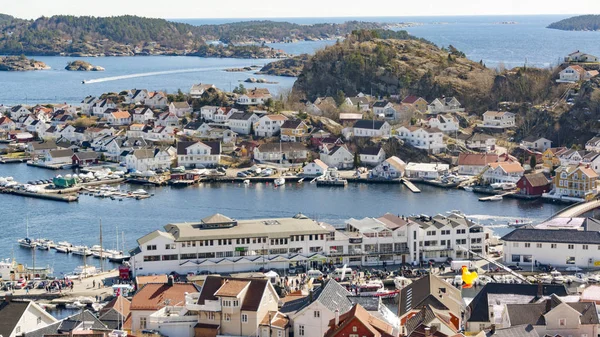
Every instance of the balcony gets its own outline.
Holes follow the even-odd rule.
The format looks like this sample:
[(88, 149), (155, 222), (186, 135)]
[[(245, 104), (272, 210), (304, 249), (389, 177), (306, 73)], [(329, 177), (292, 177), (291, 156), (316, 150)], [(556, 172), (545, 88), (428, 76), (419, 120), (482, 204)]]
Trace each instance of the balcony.
[(425, 246), (421, 247), (422, 252), (423, 251), (452, 251), (453, 249), (452, 247), (442, 246)]
[(167, 306), (150, 315), (148, 321), (150, 327), (155, 327), (162, 324), (179, 324), (183, 323), (185, 324), (194, 323), (198, 323), (198, 315), (186, 315), (188, 311), (186, 307), (176, 306)]
[(221, 305), (219, 300), (205, 300), (205, 304), (204, 305), (194, 304), (187, 304), (186, 302), (186, 308), (191, 311), (205, 311), (218, 312), (222, 311)]

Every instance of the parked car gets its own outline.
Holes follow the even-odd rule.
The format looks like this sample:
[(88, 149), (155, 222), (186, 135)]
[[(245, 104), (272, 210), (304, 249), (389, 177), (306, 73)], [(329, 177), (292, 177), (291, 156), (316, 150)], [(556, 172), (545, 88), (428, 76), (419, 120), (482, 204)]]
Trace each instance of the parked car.
[(582, 271), (582, 269), (576, 266), (570, 266), (565, 269), (565, 270), (571, 272), (577, 272)]
[(238, 172), (237, 175), (237, 177), (241, 177), (243, 178), (248, 177), (246, 176), (248, 175), (243, 172)]
[(523, 270), (523, 268), (519, 266), (515, 265), (509, 265), (508, 268), (514, 271), (519, 271)]

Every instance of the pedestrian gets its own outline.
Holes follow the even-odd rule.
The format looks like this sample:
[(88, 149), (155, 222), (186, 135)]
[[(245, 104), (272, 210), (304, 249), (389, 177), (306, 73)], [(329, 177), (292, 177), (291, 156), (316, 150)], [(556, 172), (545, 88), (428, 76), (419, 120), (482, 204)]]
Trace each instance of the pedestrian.
[(73, 292), (73, 287), (74, 289), (73, 283), (71, 283), (70, 288), (71, 292)]
[(94, 279), (93, 281), (93, 285), (92, 288), (95, 288), (96, 284)]

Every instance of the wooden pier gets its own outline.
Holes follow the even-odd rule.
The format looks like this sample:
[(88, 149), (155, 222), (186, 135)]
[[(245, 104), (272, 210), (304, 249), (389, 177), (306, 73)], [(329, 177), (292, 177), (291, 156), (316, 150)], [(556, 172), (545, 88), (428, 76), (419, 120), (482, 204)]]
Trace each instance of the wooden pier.
[(70, 202), (74, 202), (78, 201), (78, 195), (64, 195), (40, 193), (33, 193), (14, 189), (10, 188), (1, 188), (0, 192), (10, 194), (33, 198), (50, 200), (57, 201)]
[(420, 189), (416, 187), (413, 183), (408, 180), (404, 178), (401, 180), (404, 184), (404, 185), (408, 187), (411, 191), (411, 192), (416, 193), (420, 193), (421, 191)]
[(21, 158), (1, 158), (0, 160), (0, 164), (6, 164), (21, 163), (26, 162), (32, 158), (28, 157), (23, 157)]

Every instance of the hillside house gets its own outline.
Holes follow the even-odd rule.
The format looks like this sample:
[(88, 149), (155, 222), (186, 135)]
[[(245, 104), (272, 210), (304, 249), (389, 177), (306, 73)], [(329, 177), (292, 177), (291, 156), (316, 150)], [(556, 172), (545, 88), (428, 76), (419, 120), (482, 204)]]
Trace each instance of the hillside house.
[(191, 114), (192, 112), (192, 108), (187, 101), (183, 101), (185, 102), (171, 102), (169, 105), (169, 112), (176, 115), (176, 116), (180, 118), (186, 115), (187, 114)]
[(288, 142), (286, 143), (265, 143), (255, 148), (253, 153), (255, 161), (262, 162), (282, 163), (285, 164), (290, 162), (295, 163), (305, 161), (308, 155), (308, 149), (301, 143)]
[(254, 123), (258, 122), (259, 118), (255, 113), (251, 112), (235, 112), (228, 118), (226, 123), (232, 131), (238, 134), (245, 135), (250, 135), (252, 132), (252, 128)]
[(445, 144), (442, 131), (436, 128), (412, 126), (402, 126), (395, 130), (398, 138), (417, 148), (427, 150), (433, 153), (439, 153), (446, 148), (446, 144)]
[(359, 120), (354, 123), (353, 128), (353, 137), (369, 137), (371, 138), (376, 137), (386, 138), (391, 135), (391, 127), (386, 121), (374, 120)]
[(500, 129), (507, 128), (511, 128), (516, 126), (516, 115), (510, 112), (488, 111), (483, 114), (483, 123), (482, 127), (487, 128), (496, 128)]
[(432, 101), (428, 106), (427, 113), (432, 114), (460, 112), (465, 111), (461, 107), (461, 103), (454, 97), (443, 97), (441, 98), (437, 98)]
[(365, 147), (359, 151), (359, 157), (361, 164), (372, 167), (374, 167), (378, 165), (386, 159), (386, 155), (384, 150), (380, 147)]
[(421, 97), (413, 95), (410, 95), (405, 98), (401, 102), (403, 106), (408, 106), (421, 113), (426, 113), (428, 109), (428, 102), (424, 99)]
[(332, 144), (322, 146), (320, 154), (320, 160), (322, 161), (330, 167), (334, 167), (340, 169), (348, 169), (354, 167), (354, 154), (350, 152), (346, 145), (340, 144), (336, 145)]
[(236, 101), (237, 104), (246, 106), (253, 105), (264, 105), (266, 101), (272, 97), (268, 89), (264, 88), (255, 88), (253, 89), (248, 89), (245, 94), (239, 96)]
[(574, 52), (565, 57), (565, 62), (574, 62), (595, 63), (599, 61), (598, 57), (597, 57), (593, 55), (581, 52), (578, 50)]
[(307, 139), (309, 135), (309, 128), (304, 121), (297, 119), (293, 120), (287, 120), (281, 125), (280, 130), (280, 136), (282, 141), (286, 141), (294, 142), (303, 141)]
[(327, 170), (329, 166), (319, 159), (315, 159), (314, 161), (310, 163), (303, 167), (303, 175), (312, 176), (320, 176), (324, 174)]
[(259, 120), (255, 123), (254, 128), (254, 135), (261, 137), (273, 137), (279, 134), (281, 126), (289, 119), (280, 113), (275, 115), (265, 115), (259, 118)]
[(179, 141), (177, 144), (177, 155), (178, 165), (188, 168), (197, 168), (214, 166), (219, 164), (221, 155), (221, 142), (197, 142)]
[(393, 156), (385, 160), (370, 171), (369, 176), (370, 179), (396, 179), (401, 178), (404, 174), (406, 163), (397, 157)]
[(205, 91), (206, 91), (210, 89), (216, 89), (215, 85), (213, 84), (204, 84), (201, 83), (197, 84), (193, 84), (191, 88), (189, 93), (190, 97), (194, 99), (201, 98)]

